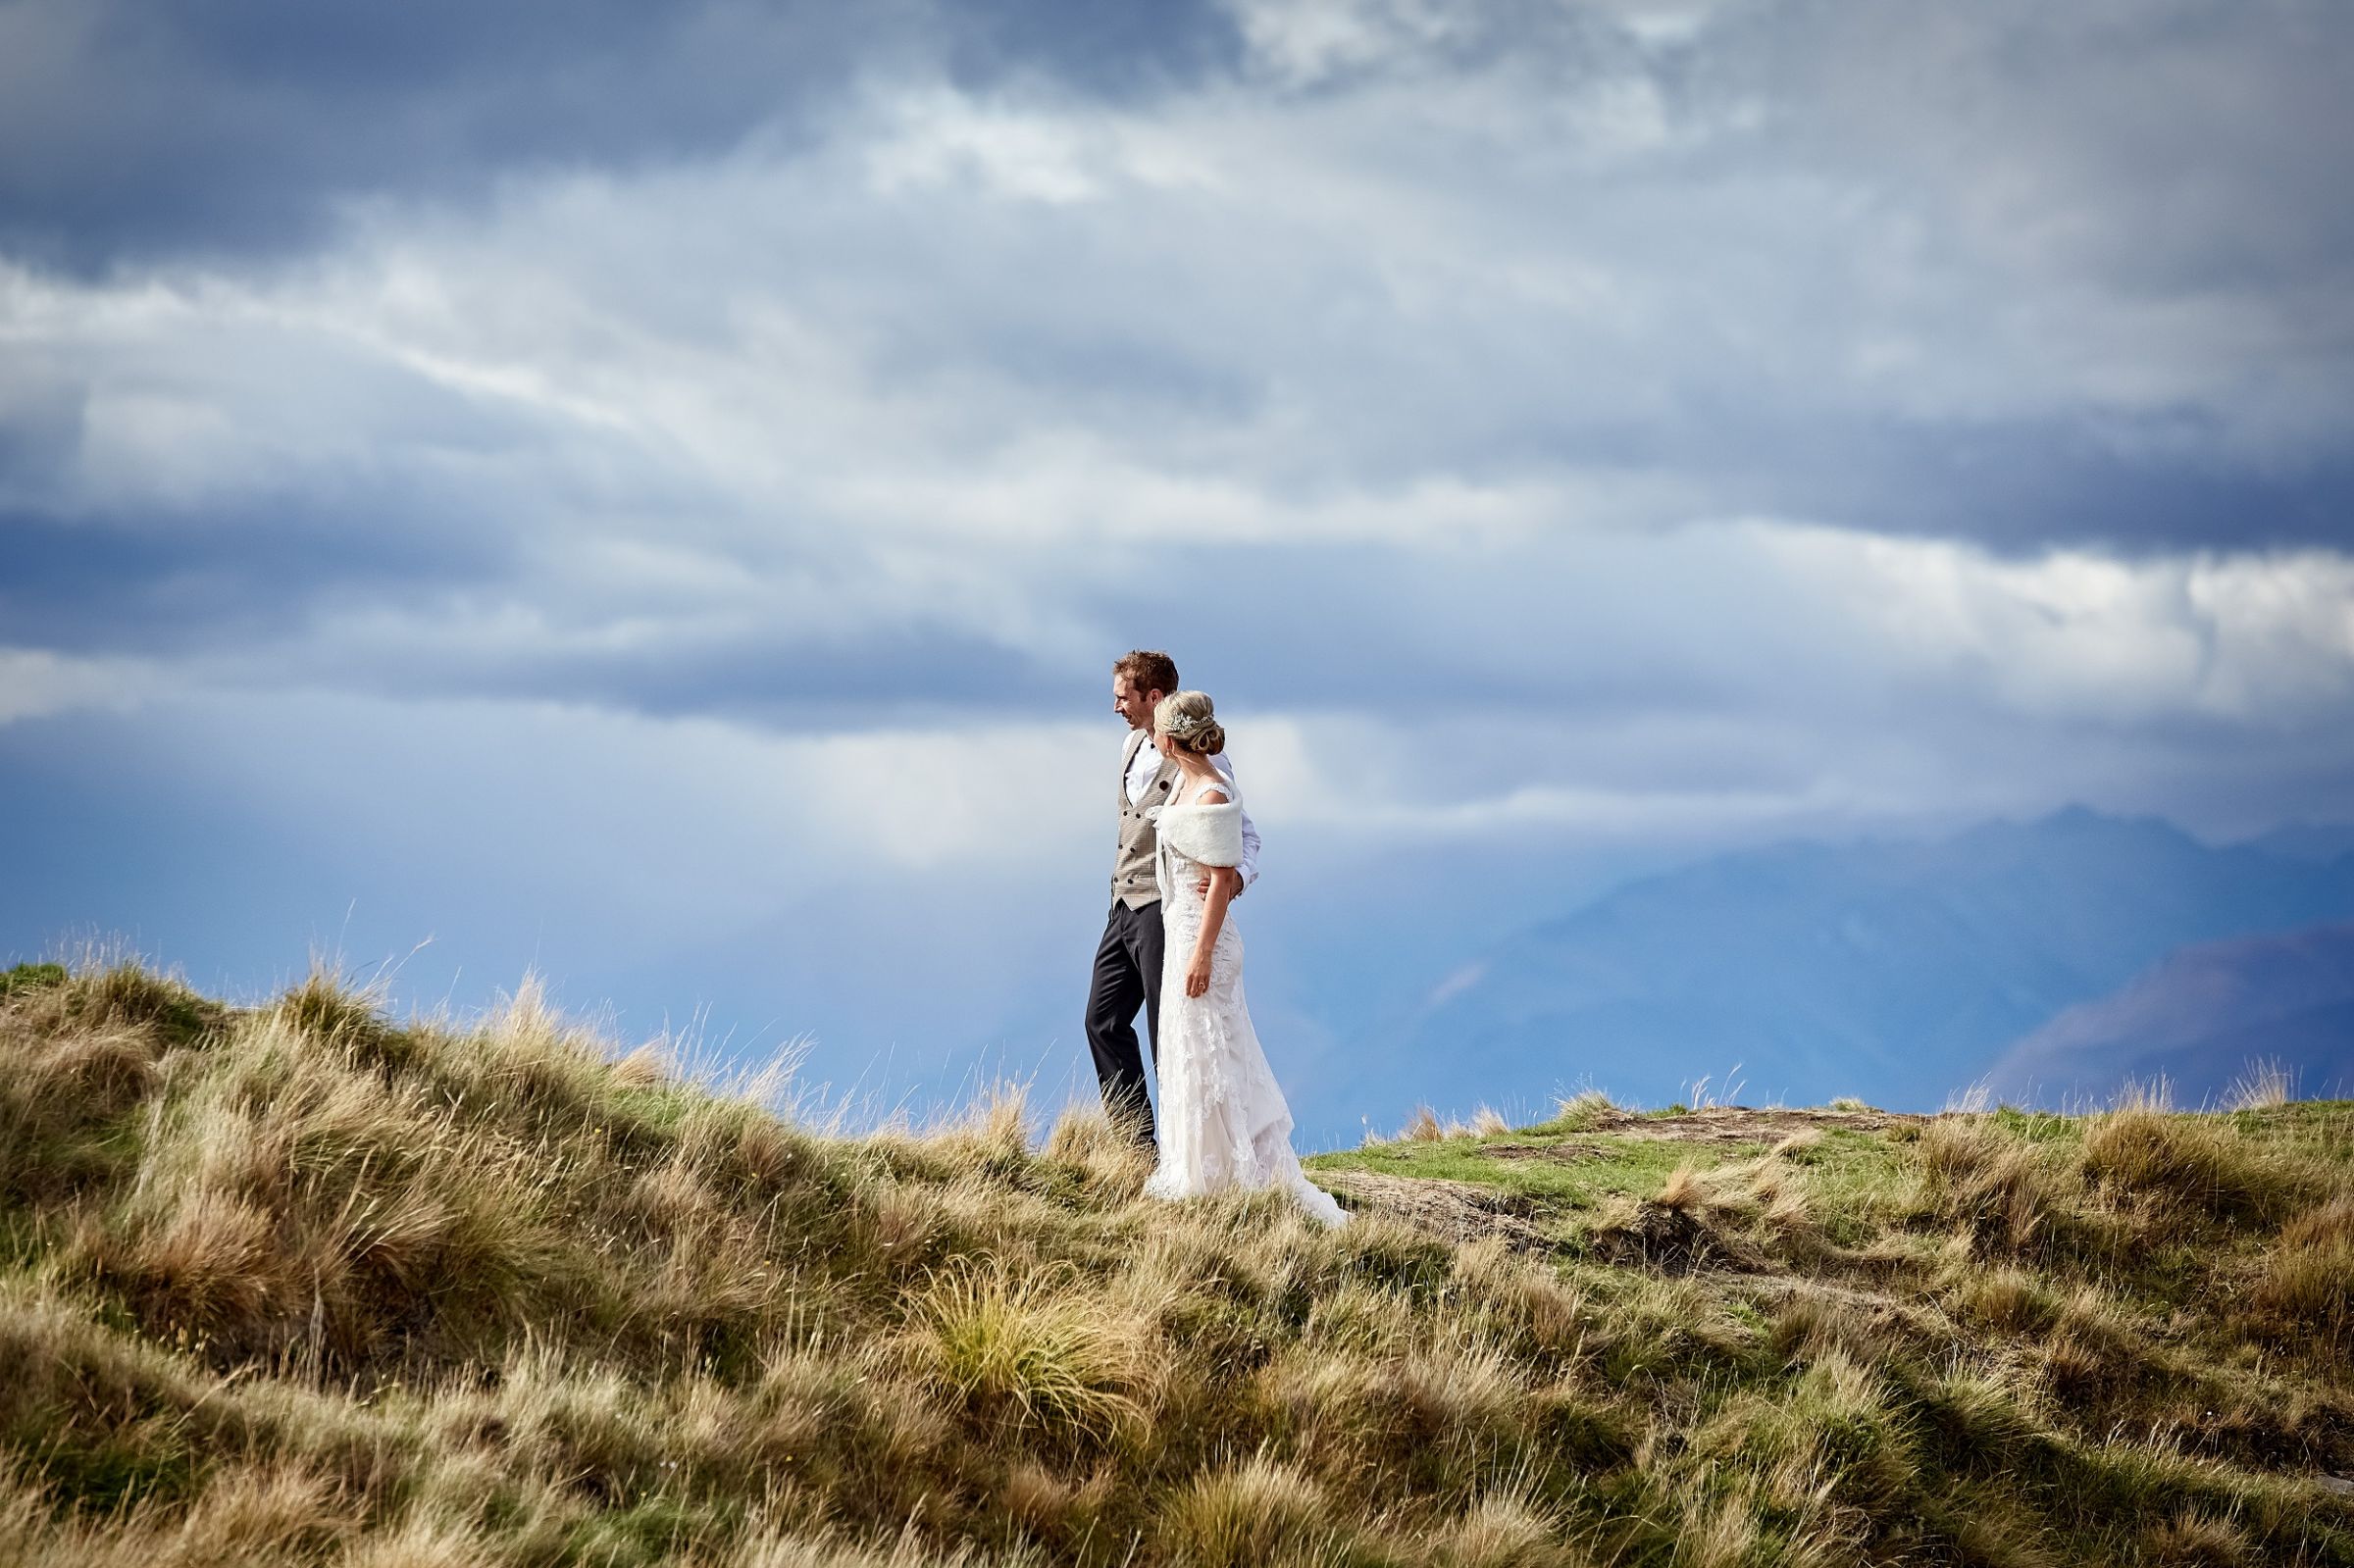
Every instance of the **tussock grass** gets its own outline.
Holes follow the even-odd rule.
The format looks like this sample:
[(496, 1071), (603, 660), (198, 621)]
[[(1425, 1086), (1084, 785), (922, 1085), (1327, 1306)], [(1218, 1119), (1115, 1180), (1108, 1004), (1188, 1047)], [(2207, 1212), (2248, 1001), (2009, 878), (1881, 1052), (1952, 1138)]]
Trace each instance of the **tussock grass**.
[(2037, 1334), (2051, 1327), (2060, 1310), (2048, 1288), (2035, 1275), (2017, 1268), (2001, 1266), (1964, 1272), (1955, 1293), (1955, 1305), (1968, 1320), (1999, 1332), (2014, 1334)]
[(1201, 1472), (1171, 1498), (1161, 1517), (1161, 1539), (1168, 1558), (1203, 1568), (1301, 1568), (1345, 1562), (1345, 1538), (1332, 1522), (1324, 1488), (1302, 1470), (1263, 1457)]
[(993, 1092), (951, 1123), (845, 1138), (689, 1083), (663, 1046), (621, 1055), (526, 987), (477, 1024), (393, 1024), (371, 992), (317, 973), (265, 1006), (231, 1011), (132, 965), (110, 961), (4, 977), (0, 1020), (0, 1560), (29, 1564), (978, 1565), (2075, 1562), (2354, 1560), (2354, 1510), (2310, 1478), (2354, 1468), (2348, 1297), (2354, 1212), (2345, 1126), (2297, 1103), (2195, 1119), (2137, 1105), (2089, 1119), (1954, 1116), (1904, 1141), (1836, 1129), (1694, 1144), (1596, 1132), (1612, 1107), (1584, 1096), (1540, 1130), (1415, 1119), (1409, 1138), (1316, 1162), (1491, 1186), (1515, 1203), (1516, 1226), (1466, 1242), (1371, 1208), (1330, 1233), (1271, 1195), (1164, 1206), (1140, 1198), (1148, 1162), (1128, 1132), (1090, 1112), (1039, 1132), (1017, 1094)]
[(2230, 1110), (2258, 1110), (2279, 1108), (2295, 1098), (2295, 1076), (2286, 1065), (2274, 1058), (2265, 1058), (2250, 1063), (2226, 1090), (2225, 1107)]
[(2012, 1136), (1989, 1120), (1968, 1118), (1934, 1123), (1918, 1141), (1918, 1155), (1935, 1216), (1954, 1226), (1981, 1254), (2038, 1259), (2066, 1256), (2105, 1256), (2114, 1249), (2115, 1237), (2104, 1216), (2089, 1212), (2082, 1202), (2082, 1171), (2061, 1151)]
[(1687, 1163), (1675, 1168), (1653, 1200), (1661, 1208), (1676, 1212), (1687, 1212), (1703, 1207), (1709, 1195), (1699, 1179), (1697, 1169)]
[(2354, 1197), (2338, 1197), (2324, 1203), (2293, 1219), (2258, 1261), (2248, 1297), (2248, 1307), (2257, 1315), (2263, 1332), (2277, 1340), (2293, 1342), (2302, 1339), (2336, 1357), (2354, 1359)]
[(918, 1354), (941, 1384), (969, 1404), (997, 1414), (1009, 1424), (1102, 1438), (1120, 1421), (1141, 1415), (1151, 1371), (1140, 1325), (1127, 1321), (1085, 1288), (1075, 1267), (1061, 1262), (1015, 1279), (1001, 1260), (985, 1269), (957, 1260), (933, 1279), (921, 1293), (927, 1328)]
[(2090, 1122), (2083, 1138), (2083, 1168), (2092, 1179), (2155, 1205), (2187, 1208), (2223, 1218), (2254, 1220), (2277, 1216), (2313, 1194), (2319, 1186), (2313, 1173), (2249, 1142), (2213, 1119), (2169, 1115), (2161, 1098), (2128, 1103)]
[(1559, 1135), (1583, 1133), (1592, 1129), (1605, 1118), (1618, 1111), (1618, 1107), (1601, 1090), (1589, 1087), (1556, 1101), (1554, 1118), (1540, 1126), (1544, 1132)]
[(1432, 1558), (1453, 1568), (1545, 1568), (1581, 1559), (1561, 1539), (1561, 1523), (1551, 1510), (1525, 1495), (1507, 1490), (1482, 1497), (1458, 1520), (1443, 1528), (1432, 1540)]

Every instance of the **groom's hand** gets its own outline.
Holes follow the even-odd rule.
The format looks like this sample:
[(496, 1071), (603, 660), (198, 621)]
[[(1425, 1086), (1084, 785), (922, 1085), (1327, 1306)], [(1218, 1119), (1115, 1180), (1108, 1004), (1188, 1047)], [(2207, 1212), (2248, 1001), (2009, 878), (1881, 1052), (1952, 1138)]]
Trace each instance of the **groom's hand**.
[[(1205, 874), (1197, 881), (1196, 891), (1205, 900), (1209, 896), (1211, 885), (1211, 878)], [(1233, 892), (1230, 896), (1238, 899), (1247, 888), (1247, 885), (1238, 880)]]

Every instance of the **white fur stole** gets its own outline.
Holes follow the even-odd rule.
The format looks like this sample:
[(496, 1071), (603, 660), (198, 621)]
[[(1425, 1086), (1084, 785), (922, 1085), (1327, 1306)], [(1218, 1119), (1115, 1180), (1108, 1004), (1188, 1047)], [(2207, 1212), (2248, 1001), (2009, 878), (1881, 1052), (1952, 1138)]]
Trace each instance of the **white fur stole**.
[(1238, 801), (1217, 804), (1172, 805), (1157, 808), (1154, 820), (1158, 838), (1197, 863), (1226, 867), (1238, 866), (1243, 855), (1242, 807)]

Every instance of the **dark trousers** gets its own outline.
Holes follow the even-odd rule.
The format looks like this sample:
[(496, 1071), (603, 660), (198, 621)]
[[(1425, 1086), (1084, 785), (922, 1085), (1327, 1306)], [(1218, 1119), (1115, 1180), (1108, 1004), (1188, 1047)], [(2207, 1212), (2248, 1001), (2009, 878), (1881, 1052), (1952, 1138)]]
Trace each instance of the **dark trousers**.
[(1161, 908), (1157, 901), (1134, 909), (1114, 900), (1096, 958), (1086, 1013), (1086, 1030), (1106, 1109), (1116, 1116), (1132, 1116), (1146, 1143), (1153, 1141), (1153, 1124), (1143, 1060), (1133, 1020), (1141, 1002), (1145, 1010), (1155, 1061), (1164, 942)]

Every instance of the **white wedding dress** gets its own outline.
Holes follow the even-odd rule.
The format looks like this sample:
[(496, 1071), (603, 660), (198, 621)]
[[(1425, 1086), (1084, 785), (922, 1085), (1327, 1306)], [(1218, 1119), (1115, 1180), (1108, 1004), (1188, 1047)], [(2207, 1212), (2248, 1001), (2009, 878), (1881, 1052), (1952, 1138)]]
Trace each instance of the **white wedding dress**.
[[(1157, 1168), (1145, 1187), (1151, 1196), (1180, 1198), (1234, 1189), (1278, 1188), (1292, 1193), (1310, 1215), (1336, 1226), (1348, 1217), (1333, 1197), (1307, 1180), (1289, 1141), (1293, 1121), (1251, 1023), (1242, 983), (1243, 945), (1230, 908), (1211, 951), (1209, 987), (1200, 998), (1186, 995), (1185, 977), (1205, 915), (1204, 899), (1195, 885), (1213, 864), (1232, 864), (1232, 859), (1198, 860), (1172, 842), (1173, 837), (1212, 855), (1216, 832), (1171, 832), (1174, 827), (1229, 812), (1239, 821), (1239, 799), (1231, 784), (1220, 780), (1155, 810), (1159, 825), (1156, 870), (1165, 939), (1156, 1062), (1159, 1088)], [(1230, 805), (1195, 805), (1190, 797), (1212, 785), (1227, 794)]]

